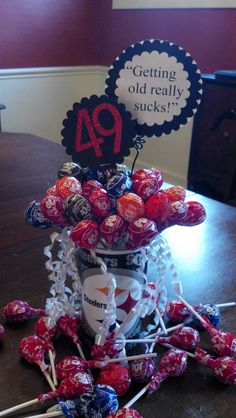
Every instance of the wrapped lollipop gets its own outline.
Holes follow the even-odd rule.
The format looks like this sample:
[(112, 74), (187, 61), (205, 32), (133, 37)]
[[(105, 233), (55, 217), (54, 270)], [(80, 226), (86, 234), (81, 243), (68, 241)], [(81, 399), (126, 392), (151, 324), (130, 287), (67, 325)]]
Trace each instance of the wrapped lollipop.
[(226, 356), (215, 359), (211, 357), (208, 353), (201, 349), (197, 347), (195, 351), (195, 355), (194, 357), (196, 361), (200, 363), (210, 367), (212, 369), (215, 376), (218, 380), (225, 384), (236, 384), (236, 360), (235, 360), (230, 357)]
[(125, 367), (119, 364), (109, 364), (109, 365), (105, 367), (101, 370), (99, 375), (97, 379), (97, 383), (107, 385), (109, 385), (114, 388), (118, 396), (123, 396), (128, 390), (130, 386), (131, 382), (131, 376), (129, 370)]
[(7, 322), (12, 323), (18, 323), (23, 322), (29, 320), (32, 316), (33, 314), (40, 315), (45, 315), (45, 310), (41, 309), (37, 309), (30, 307), (28, 303), (25, 301), (17, 300), (15, 300), (10, 302), (6, 305), (4, 309), (3, 314)]
[(81, 347), (80, 340), (78, 336), (78, 332), (81, 324), (81, 320), (79, 316), (77, 315), (73, 316), (66, 315), (59, 317), (58, 324), (59, 328), (62, 333), (67, 336), (70, 337), (75, 344), (78, 350), (81, 357), (85, 360), (85, 357)]
[(37, 403), (46, 401), (51, 399), (63, 397), (64, 399), (68, 399), (75, 398), (82, 395), (89, 390), (92, 386), (92, 380), (89, 374), (81, 372), (67, 378), (63, 379), (58, 388), (51, 391), (51, 392), (44, 394), (40, 394), (37, 398), (12, 407), (0, 412), (0, 418), (14, 412), (21, 410), (23, 408), (37, 404)]
[(156, 337), (156, 342), (161, 344), (164, 343), (170, 343), (179, 348), (186, 350), (192, 350), (196, 348), (200, 341), (200, 336), (197, 330), (194, 329), (190, 327), (183, 327), (179, 329), (178, 329), (169, 337)]
[(34, 335), (32, 336), (24, 337), (20, 342), (18, 350), (21, 356), (23, 356), (29, 363), (33, 363), (39, 366), (42, 372), (47, 380), (49, 384), (53, 391), (55, 387), (52, 381), (48, 372), (49, 368), (49, 367), (45, 362), (44, 358), (45, 354), (48, 349), (47, 343), (39, 337)]
[(187, 367), (187, 354), (181, 350), (177, 349), (172, 349), (165, 353), (160, 362), (159, 366), (159, 370), (152, 376), (152, 380), (136, 395), (125, 405), (125, 408), (129, 408), (142, 396), (148, 391), (148, 395), (150, 395), (157, 390), (165, 379), (169, 377), (174, 377), (181, 376), (185, 371)]
[(79, 372), (83, 372), (87, 371), (87, 365), (86, 361), (82, 358), (77, 356), (68, 356), (57, 362), (56, 367), (56, 371), (58, 379), (61, 380), (72, 375), (74, 375)]
[(111, 416), (110, 415), (106, 418), (143, 418), (136, 410), (129, 408), (123, 408), (119, 410), (118, 410), (115, 414)]
[(24, 214), (26, 222), (30, 225), (36, 228), (45, 229), (50, 228), (54, 224), (46, 218), (42, 212), (41, 207), (41, 202), (34, 200), (28, 206), (25, 210)]
[(194, 316), (200, 321), (202, 325), (208, 332), (210, 336), (211, 342), (216, 353), (222, 356), (228, 356), (236, 358), (236, 337), (231, 333), (218, 330), (212, 326), (209, 320), (205, 317), (201, 317), (194, 309), (191, 305), (180, 296), (179, 295), (180, 300), (184, 303)]
[(52, 373), (53, 381), (54, 385), (57, 386), (57, 378), (55, 369), (54, 358), (55, 357), (53, 344), (52, 341), (58, 331), (58, 325), (50, 326), (49, 325), (46, 317), (42, 317), (40, 318), (39, 318), (35, 326), (35, 334), (39, 337), (43, 339), (47, 344), (50, 363), (52, 369)]

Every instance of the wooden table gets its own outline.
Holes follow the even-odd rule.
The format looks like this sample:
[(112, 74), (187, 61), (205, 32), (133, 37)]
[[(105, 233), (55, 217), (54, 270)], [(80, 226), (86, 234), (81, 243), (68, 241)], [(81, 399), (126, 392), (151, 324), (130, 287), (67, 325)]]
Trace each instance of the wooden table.
[[(45, 192), (57, 179), (57, 171), (63, 162), (70, 160), (62, 146), (28, 134), (10, 134), (1, 133), (0, 138), (0, 191), (1, 195), (0, 212), (1, 237), (0, 241), (1, 255), (0, 304), (1, 309), (10, 301), (14, 299), (26, 300), (32, 307), (43, 307), (49, 290), (49, 284), (44, 263), (43, 249), (49, 242), (50, 231), (37, 230), (25, 224), (23, 213), (25, 208), (30, 201), (42, 198)], [(185, 299), (194, 304), (211, 302), (220, 303), (235, 300), (236, 292), (235, 274), (236, 270), (236, 209), (202, 196), (190, 192), (187, 199), (200, 201), (206, 207), (207, 219), (202, 225), (191, 228), (183, 227), (173, 227), (163, 233), (167, 238), (180, 275), (183, 283)], [(236, 402), (235, 387), (223, 385), (216, 380), (209, 369), (191, 361), (184, 377), (169, 379), (161, 386), (160, 390), (147, 400), (143, 398), (134, 407), (146, 418), (169, 417), (188, 418), (227, 418), (235, 416)], [(25, 324), (14, 326), (6, 325), (4, 343), (0, 348), (0, 410), (34, 398), (40, 393), (48, 391), (47, 383), (41, 375), (38, 369), (22, 360), (18, 354), (17, 347), (22, 337), (33, 334), (36, 317)], [(222, 328), (236, 333), (235, 307), (222, 310)], [(59, 339), (55, 344), (60, 353), (77, 354), (72, 344), (64, 339)], [(203, 332), (200, 346), (211, 350), (207, 335)], [(141, 387), (133, 387), (126, 399), (130, 399)], [(44, 411), (48, 408), (44, 406), (34, 407), (33, 411)], [(31, 415), (24, 410), (22, 414), (18, 413), (14, 416), (21, 417)], [(0, 317), (0, 323), (4, 323), (4, 317)]]

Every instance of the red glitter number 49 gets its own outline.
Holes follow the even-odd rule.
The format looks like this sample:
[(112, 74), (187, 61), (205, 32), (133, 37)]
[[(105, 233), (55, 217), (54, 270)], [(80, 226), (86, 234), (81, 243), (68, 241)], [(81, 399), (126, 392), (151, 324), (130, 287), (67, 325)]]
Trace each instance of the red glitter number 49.
[[(97, 137), (95, 131), (101, 136), (108, 137), (115, 134), (114, 139), (114, 147), (113, 151), (115, 155), (120, 152), (121, 139), (122, 133), (122, 119), (119, 112), (117, 108), (111, 104), (107, 103), (103, 103), (95, 107), (92, 114), (92, 121), (87, 109), (83, 109), (79, 110), (78, 115), (77, 123), (76, 140), (76, 151), (80, 152), (93, 147), (95, 153), (98, 158), (103, 156), (100, 146), (104, 141), (104, 137)], [(100, 124), (99, 115), (102, 110), (108, 110), (112, 114), (114, 121), (113, 125), (109, 130)], [(82, 144), (82, 134), (83, 122), (85, 126), (90, 140), (90, 141)]]

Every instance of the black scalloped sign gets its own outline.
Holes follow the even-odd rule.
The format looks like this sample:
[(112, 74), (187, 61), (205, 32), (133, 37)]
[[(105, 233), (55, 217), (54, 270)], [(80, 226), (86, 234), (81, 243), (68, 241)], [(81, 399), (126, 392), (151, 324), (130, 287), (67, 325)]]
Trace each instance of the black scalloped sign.
[(120, 54), (109, 70), (106, 82), (107, 86), (105, 92), (110, 97), (116, 97), (119, 103), (124, 103), (128, 111), (130, 111), (136, 123), (137, 134), (142, 135), (159, 137), (164, 134), (168, 134), (179, 129), (181, 126), (186, 124), (196, 111), (200, 102), (202, 93), (202, 85), (201, 74), (196, 64), (190, 55), (183, 49), (177, 45), (167, 41), (155, 40), (145, 40), (129, 47)]
[(134, 146), (134, 137), (136, 136), (135, 123), (132, 119), (131, 113), (126, 110), (124, 104), (119, 104), (116, 98), (110, 98), (104, 95), (100, 96), (93, 95), (89, 98), (84, 98), (78, 103), (73, 103), (73, 109), (67, 112), (67, 118), (63, 122), (64, 128), (61, 132), (63, 137), (62, 143), (66, 148), (67, 154), (71, 155), (73, 161), (78, 163), (83, 167), (96, 168), (105, 164), (113, 165), (124, 161), (124, 157), (130, 155), (130, 148)]

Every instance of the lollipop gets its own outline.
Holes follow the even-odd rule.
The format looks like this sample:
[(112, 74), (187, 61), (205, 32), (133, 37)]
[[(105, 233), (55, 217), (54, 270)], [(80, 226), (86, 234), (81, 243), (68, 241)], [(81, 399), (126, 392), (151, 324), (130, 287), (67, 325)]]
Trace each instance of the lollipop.
[(95, 180), (90, 180), (86, 182), (85, 182), (82, 189), (82, 195), (87, 199), (91, 196), (92, 192), (98, 190), (103, 189), (103, 185), (99, 182)]
[(82, 358), (77, 356), (68, 356), (57, 362), (56, 366), (56, 370), (57, 376), (59, 380), (63, 380), (66, 377), (68, 377), (75, 374), (79, 372), (85, 372), (87, 369), (87, 365), (86, 361)]
[(76, 408), (78, 414), (87, 417), (99, 417), (104, 418), (111, 414), (115, 413), (119, 407), (117, 395), (114, 389), (109, 385), (97, 384), (92, 388), (83, 394), (78, 398), (77, 397)]
[(92, 209), (93, 214), (96, 219), (102, 219), (109, 215), (111, 208), (112, 207), (110, 198), (106, 190), (102, 189), (100, 189), (92, 192), (92, 193), (88, 199)]
[(33, 335), (35, 336), (32, 336), (24, 337), (21, 341), (19, 345), (19, 349), (18, 350), (21, 356), (23, 356), (29, 363), (33, 363), (39, 366), (41, 370), (46, 378), (49, 384), (53, 391), (55, 387), (48, 373), (49, 366), (45, 364), (44, 357), (46, 351), (47, 351), (48, 347), (46, 342), (37, 336)]
[(43, 214), (41, 208), (41, 203), (38, 201), (34, 200), (29, 204), (24, 213), (24, 215), (26, 222), (36, 228), (45, 229), (49, 228), (53, 225)]
[(159, 389), (160, 385), (166, 378), (171, 377), (176, 377), (181, 375), (185, 372), (187, 365), (187, 355), (184, 351), (177, 349), (172, 349), (165, 353), (160, 362), (159, 366), (159, 370), (152, 376), (152, 380), (136, 395), (125, 405), (125, 408), (128, 408), (134, 404), (144, 393), (148, 392), (148, 395), (150, 395), (158, 389)]
[(38, 319), (38, 320), (35, 327), (35, 334), (47, 343), (49, 357), (50, 363), (52, 370), (52, 374), (54, 385), (57, 385), (57, 378), (55, 369), (54, 360), (53, 348), (52, 339), (56, 334), (58, 330), (58, 326), (57, 325), (49, 327), (48, 327), (47, 323), (47, 319), (46, 317), (42, 317)]
[(187, 207), (186, 215), (183, 218), (183, 219), (178, 222), (178, 225), (189, 226), (193, 226), (197, 225), (201, 223), (205, 220), (206, 216), (206, 212), (204, 207), (203, 206), (200, 202), (190, 201), (186, 203)]
[(89, 249), (95, 248), (98, 242), (99, 238), (99, 227), (97, 223), (95, 221), (91, 220), (84, 220), (80, 222), (76, 226), (71, 233), (71, 238), (76, 244), (82, 248)]
[(118, 244), (124, 240), (126, 234), (127, 226), (126, 222), (118, 215), (114, 214), (107, 217), (103, 221), (100, 226), (100, 232), (101, 240), (106, 246), (111, 247)]
[(92, 212), (91, 207), (86, 198), (80, 195), (72, 195), (68, 197), (67, 197), (65, 201), (65, 212), (67, 217), (71, 222), (74, 226), (75, 225), (79, 222), (84, 219), (91, 219), (92, 217)]
[(140, 218), (136, 220), (129, 224), (127, 231), (128, 237), (126, 245), (127, 247), (132, 249), (137, 248), (144, 246), (149, 245), (152, 241), (158, 234), (159, 233), (156, 225), (155, 222), (150, 220), (146, 218)]
[(137, 219), (143, 216), (144, 212), (144, 205), (143, 201), (140, 197), (133, 193), (127, 193), (127, 194), (118, 198), (117, 203), (117, 211), (118, 213), (124, 220), (128, 222), (132, 222)]
[(186, 190), (181, 186), (175, 186), (162, 190), (162, 193), (166, 196), (167, 196), (169, 202), (173, 203), (178, 201), (183, 202), (184, 202), (186, 195)]
[(80, 341), (78, 336), (78, 332), (81, 324), (81, 321), (79, 316), (70, 317), (69, 315), (64, 315), (59, 318), (58, 323), (60, 331), (65, 335), (71, 338), (72, 340), (76, 345), (78, 350), (81, 357), (85, 360), (85, 357), (83, 352), (81, 348)]
[(230, 357), (225, 356), (220, 358), (214, 359), (207, 353), (203, 350), (199, 348), (196, 348), (195, 355), (195, 360), (198, 362), (208, 366), (213, 370), (215, 377), (223, 383), (226, 384), (236, 384), (236, 361)]
[(62, 199), (59, 196), (51, 194), (46, 194), (46, 195), (42, 200), (40, 206), (42, 212), (46, 219), (47, 219), (53, 223), (59, 225), (63, 225), (61, 226), (67, 225), (67, 221), (65, 217), (64, 210), (64, 203)]
[(126, 193), (130, 191), (132, 184), (132, 182), (129, 177), (121, 173), (115, 175), (111, 177), (107, 183), (107, 186), (106, 186), (108, 194), (112, 197), (117, 199)]
[(0, 324), (0, 345), (3, 341), (5, 331), (4, 327)]
[(118, 396), (123, 396), (128, 390), (130, 386), (131, 382), (131, 377), (129, 372), (126, 367), (123, 366), (119, 364), (110, 364), (101, 370), (97, 380), (97, 383), (108, 385), (112, 386), (115, 390)]
[(157, 224), (157, 226), (161, 225), (165, 220), (167, 217), (170, 209), (170, 205), (167, 196), (161, 192), (158, 192), (154, 194), (146, 201), (145, 206), (145, 216), (149, 219), (155, 221)]
[(45, 310), (41, 309), (37, 309), (30, 307), (28, 303), (25, 301), (18, 300), (14, 300), (5, 306), (3, 314), (7, 322), (14, 323), (18, 323), (23, 322), (29, 319), (30, 319), (33, 314), (41, 315), (45, 315)]
[(156, 177), (154, 174), (147, 174), (144, 178), (135, 180), (133, 183), (133, 189), (135, 193), (139, 196), (145, 201), (149, 198), (155, 193), (158, 192), (159, 188), (160, 187)]
[(69, 196), (72, 195), (81, 194), (82, 192), (82, 187), (80, 181), (78, 180), (74, 177), (66, 177), (59, 179), (56, 183), (56, 192), (59, 197), (64, 200)]
[(169, 337), (156, 337), (156, 342), (159, 343), (170, 343), (179, 348), (186, 350), (192, 350), (196, 348), (200, 341), (200, 337), (198, 331), (190, 327), (183, 327), (179, 329), (178, 329)]
[(232, 333), (219, 330), (215, 329), (211, 324), (209, 320), (205, 317), (203, 318), (195, 311), (193, 307), (180, 296), (179, 295), (179, 299), (183, 302), (196, 318), (200, 321), (202, 325), (208, 332), (210, 336), (211, 342), (215, 351), (221, 356), (228, 356), (236, 358), (236, 337)]
[(133, 381), (139, 383), (146, 383), (150, 381), (150, 379), (156, 371), (157, 367), (157, 365), (155, 359), (149, 358), (150, 359), (145, 359), (135, 360), (130, 362), (130, 372), (132, 380)]
[(110, 415), (106, 418), (144, 418), (135, 410), (130, 408), (126, 408), (126, 407), (119, 410), (113, 415), (111, 417)]
[(74, 162), (65, 162), (60, 168), (58, 172), (58, 178), (60, 179), (64, 177), (74, 177), (81, 182), (83, 181), (84, 176), (83, 171), (79, 164), (78, 164)]

